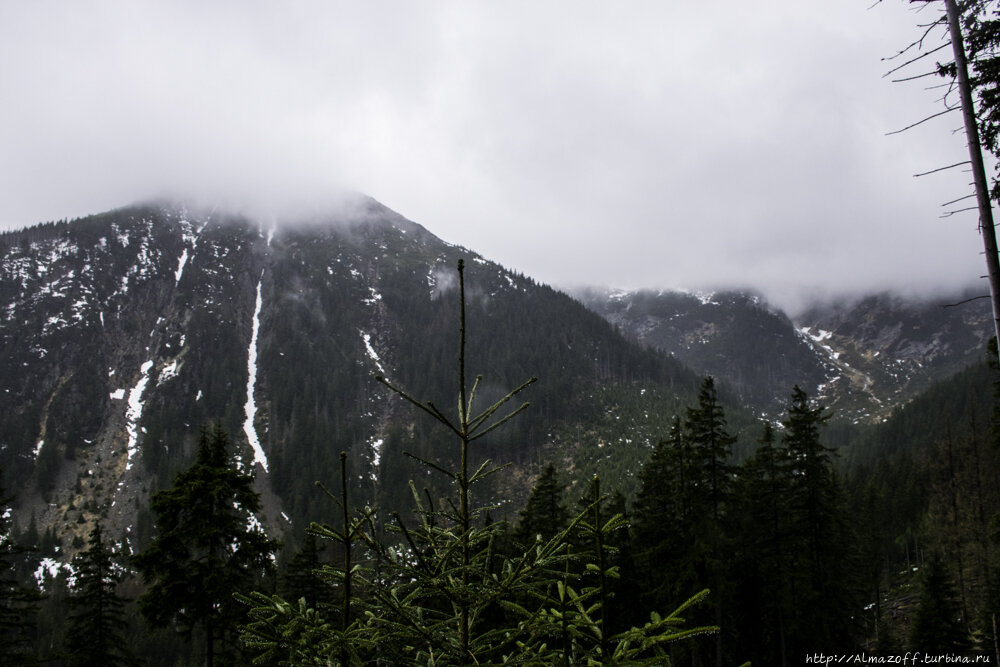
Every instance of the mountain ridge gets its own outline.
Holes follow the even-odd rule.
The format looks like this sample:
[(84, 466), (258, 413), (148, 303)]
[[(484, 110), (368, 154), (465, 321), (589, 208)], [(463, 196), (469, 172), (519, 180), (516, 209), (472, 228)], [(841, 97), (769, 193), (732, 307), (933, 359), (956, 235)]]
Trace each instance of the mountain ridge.
[[(315, 515), (318, 496), (312, 482), (335, 479), (339, 451), (348, 452), (353, 497), (395, 508), (407, 504), (410, 478), (434, 487), (401, 453), (405, 451), (448, 466), (445, 437), (386, 392), (374, 377), (383, 374), (420, 399), (452, 406), (457, 317), (454, 265), (460, 257), (466, 260), (470, 371), (483, 371), (482, 400), (496, 399), (533, 374), (543, 378), (530, 392), (530, 413), (483, 442), (476, 455), (516, 464), (511, 488), (485, 490), (484, 497), (499, 500), (501, 515), (515, 511), (531, 486), (532, 470), (554, 459), (572, 482), (599, 473), (629, 493), (650, 447), (668, 430), (670, 418), (692, 403), (700, 375), (716, 374), (731, 423), (743, 430), (741, 451), (753, 446), (752, 423), (781, 413), (794, 382), (820, 389), (837, 369), (835, 354), (848, 354), (852, 328), (866, 322), (872, 331), (845, 360), (858, 367), (875, 340), (918, 355), (930, 350), (913, 337), (881, 335), (899, 309), (873, 300), (861, 320), (850, 307), (817, 311), (808, 322), (795, 322), (756, 295), (725, 291), (710, 298), (659, 291), (636, 300), (620, 294), (612, 316), (565, 294), (445, 241), (369, 197), (331, 213), (291, 221), (158, 201), (0, 234), (0, 371), (5, 380), (0, 402), (0, 463), (18, 496), (18, 524), (63, 531), (62, 548), (71, 549), (99, 517), (133, 549), (147, 542), (152, 531), (147, 498), (190, 462), (200, 428), (211, 421), (223, 425), (235, 440), (238, 466), (255, 472), (263, 501), (262, 524), (292, 540)], [(958, 321), (946, 318), (926, 327), (931, 340), (938, 331), (938, 371), (962, 362), (981, 335), (958, 336)], [(871, 404), (849, 393), (847, 405), (857, 419), (870, 416)], [(891, 367), (872, 386), (892, 392)], [(924, 380), (918, 378), (894, 399), (905, 400)], [(652, 333), (677, 349), (655, 349)], [(979, 326), (978, 313), (964, 323)]]
[(314, 479), (335, 479), (336, 451), (347, 450), (360, 497), (379, 498), (391, 506), (405, 501), (407, 472), (394, 462), (402, 448), (444, 462), (448, 455), (431, 447), (436, 435), (396, 403), (373, 378), (380, 373), (443, 406), (452, 403), (448, 392), (455, 308), (453, 264), (464, 256), (471, 270), (467, 293), (470, 313), (470, 368), (482, 366), (488, 377), (480, 392), (487, 401), (533, 373), (546, 376), (537, 393), (536, 418), (528, 425), (513, 424), (482, 447), (485, 454), (528, 463), (546, 454), (551, 430), (575, 414), (595, 413), (592, 388), (644, 381), (693, 392), (698, 378), (670, 359), (629, 345), (604, 321), (564, 295), (437, 237), (370, 199), (355, 217), (324, 224), (261, 225), (259, 221), (217, 211), (140, 206), (5, 234), (0, 245), (0, 292), (6, 317), (0, 325), (0, 358), (8, 383), (0, 398), (0, 410), (11, 416), (0, 428), (0, 459), (19, 494), (23, 526), (29, 513), (43, 527), (70, 523), (71, 538), (81, 538), (86, 525), (100, 515), (141, 544), (152, 529), (144, 503), (153, 489), (164, 488), (189, 459), (202, 424), (220, 422), (237, 439), (238, 465), (256, 471), (266, 510), (260, 521), (278, 533), (303, 524), (315, 499)]
[(758, 294), (738, 290), (697, 293), (684, 290), (613, 290), (587, 287), (573, 292), (581, 301), (641, 343), (671, 354), (700, 374), (715, 375), (732, 384), (745, 404), (772, 416), (781, 411), (789, 384), (794, 382), (853, 422), (879, 421), (935, 381), (956, 373), (983, 356), (987, 340), (993, 335), (990, 304), (974, 299), (969, 289), (947, 296), (912, 298), (889, 292), (816, 301), (792, 318)]

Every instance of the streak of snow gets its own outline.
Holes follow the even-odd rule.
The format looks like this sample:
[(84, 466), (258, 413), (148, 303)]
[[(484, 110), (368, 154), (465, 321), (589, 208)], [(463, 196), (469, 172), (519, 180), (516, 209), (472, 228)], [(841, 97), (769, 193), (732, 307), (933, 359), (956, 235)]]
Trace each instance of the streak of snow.
[(372, 455), (372, 478), (377, 480), (377, 472), (381, 457), (381, 453), (384, 442), (383, 438), (373, 438), (370, 444)]
[(268, 469), (268, 460), (260, 444), (254, 425), (254, 420), (257, 410), (254, 398), (254, 394), (257, 372), (257, 346), (260, 322), (259, 318), (262, 305), (261, 280), (259, 280), (256, 290), (256, 302), (252, 322), (252, 330), (248, 353), (248, 368), (247, 399), (245, 405), (245, 414), (244, 431), (248, 438), (249, 443), (254, 452), (254, 463), (259, 463), (266, 473)]
[(125, 391), (122, 387), (110, 393), (110, 399), (120, 400), (125, 397)]
[(375, 351), (370, 342), (371, 335), (359, 330), (364, 342), (368, 355), (374, 362), (380, 373), (385, 374), (385, 370), (381, 363), (380, 357)]
[(44, 440), (40, 439), (36, 445), (34, 451), (34, 455), (36, 459), (39, 455), (41, 451), (44, 444)]
[(185, 247), (182, 252), (178, 262), (178, 267), (175, 272), (175, 284), (179, 284), (186, 263), (188, 259), (188, 249)]
[(149, 379), (149, 371), (153, 365), (153, 360), (148, 360), (142, 364), (140, 369), (141, 377), (129, 393), (128, 406), (126, 413), (126, 430), (128, 434), (127, 456), (126, 471), (132, 468), (132, 460), (137, 449), (138, 435), (138, 425), (143, 409), (143, 403), (142, 398)]

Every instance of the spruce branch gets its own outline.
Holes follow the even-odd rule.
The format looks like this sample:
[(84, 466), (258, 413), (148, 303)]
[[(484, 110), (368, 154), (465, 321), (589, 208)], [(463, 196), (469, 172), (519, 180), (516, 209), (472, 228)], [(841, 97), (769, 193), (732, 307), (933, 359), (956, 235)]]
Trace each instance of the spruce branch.
[[(538, 377), (532, 377), (507, 394), (469, 422), (467, 434), (471, 435), (473, 433), (505, 404), (526, 388), (538, 380)], [(517, 409), (522, 409), (528, 404), (526, 404)], [(509, 416), (504, 419), (509, 419)]]
[(416, 407), (431, 415), (438, 421), (444, 424), (457, 434), (461, 434), (442, 413), (430, 402), (423, 403), (413, 397), (403, 390), (390, 383), (384, 376), (376, 375), (375, 379)]
[(483, 378), (483, 374), (478, 374), (475, 379), (473, 386), (469, 394), (468, 401), (466, 408), (466, 414), (470, 414), (472, 411), (472, 406), (474, 402), (475, 396), (479, 386)]
[(526, 402), (509, 414), (475, 435), (468, 438), (470, 442), (483, 437), (492, 431), (506, 423), (525, 410), (530, 406), (530, 403)]
[(402, 454), (419, 462), (453, 479), (457, 479), (456, 473), (446, 469), (432, 462), (407, 451), (403, 451)]

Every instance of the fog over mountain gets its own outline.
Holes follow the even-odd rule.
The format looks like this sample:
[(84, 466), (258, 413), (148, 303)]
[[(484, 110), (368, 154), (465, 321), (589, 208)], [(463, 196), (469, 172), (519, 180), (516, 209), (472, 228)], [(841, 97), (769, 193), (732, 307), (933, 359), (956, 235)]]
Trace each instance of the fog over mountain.
[(969, 177), (958, 169), (915, 180), (911, 175), (962, 160), (965, 148), (947, 117), (892, 138), (884, 135), (937, 111), (936, 92), (884, 80), (888, 57), (913, 40), (936, 7), (917, 12), (908, 3), (859, 0), (821, 4), (787, 0), (761, 7), (732, 0), (705, 6), (636, 2), (624, 7), (588, 2), (478, 4), (433, 2), (413, 6), (307, 1), (285, 6), (106, 1), (94, 3), (19, 3), (4, 8), (0, 22), (0, 77), (9, 103), (0, 108), (0, 228), (87, 215), (168, 193), (267, 212), (341, 188), (366, 192), (446, 237), (549, 284), (657, 288), (752, 287), (789, 308), (814, 294), (965, 287), (983, 272), (974, 213), (940, 220), (941, 204), (967, 194)]

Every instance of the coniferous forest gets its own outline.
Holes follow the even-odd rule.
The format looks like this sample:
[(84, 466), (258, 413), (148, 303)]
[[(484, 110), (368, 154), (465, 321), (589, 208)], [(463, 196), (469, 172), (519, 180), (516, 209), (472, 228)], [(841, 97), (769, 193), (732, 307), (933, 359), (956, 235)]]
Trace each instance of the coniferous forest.
[(456, 410), (447, 410), (382, 377), (383, 390), (410, 405), (416, 418), (438, 426), (451, 455), (430, 460), (405, 450), (386, 454), (410, 458), (423, 474), (406, 482), (407, 500), (396, 507), (377, 507), (356, 499), (348, 456), (340, 454), (340, 479), (317, 480), (314, 492), (320, 514), (291, 547), (270, 538), (253, 518), (261, 506), (252, 475), (235, 467), (229, 434), (219, 425), (204, 426), (193, 463), (150, 499), (151, 535), (139, 553), (122, 554), (96, 526), (74, 560), (72, 580), (62, 573), (36, 587), (29, 566), (53, 536), (12, 530), (9, 512), (1, 515), (0, 649), (5, 664), (212, 665), (422, 664), (797, 665), (814, 655), (899, 656), (909, 651), (962, 657), (997, 656), (1000, 477), (996, 385), (1000, 372), (984, 361), (941, 383), (875, 427), (857, 430), (834, 448), (825, 431), (832, 414), (797, 386), (790, 388), (783, 418), (748, 426), (754, 445), (740, 456), (733, 449), (742, 436), (728, 419), (714, 378), (704, 377), (694, 401), (674, 415), (630, 484), (596, 475), (577, 484), (553, 461), (540, 466), (528, 499), (515, 513), (483, 500), (513, 471), (475, 453), (479, 440), (516, 420), (532, 420), (533, 376), (501, 397), (480, 395), (488, 380), (466, 366), (465, 268), (458, 262)]

